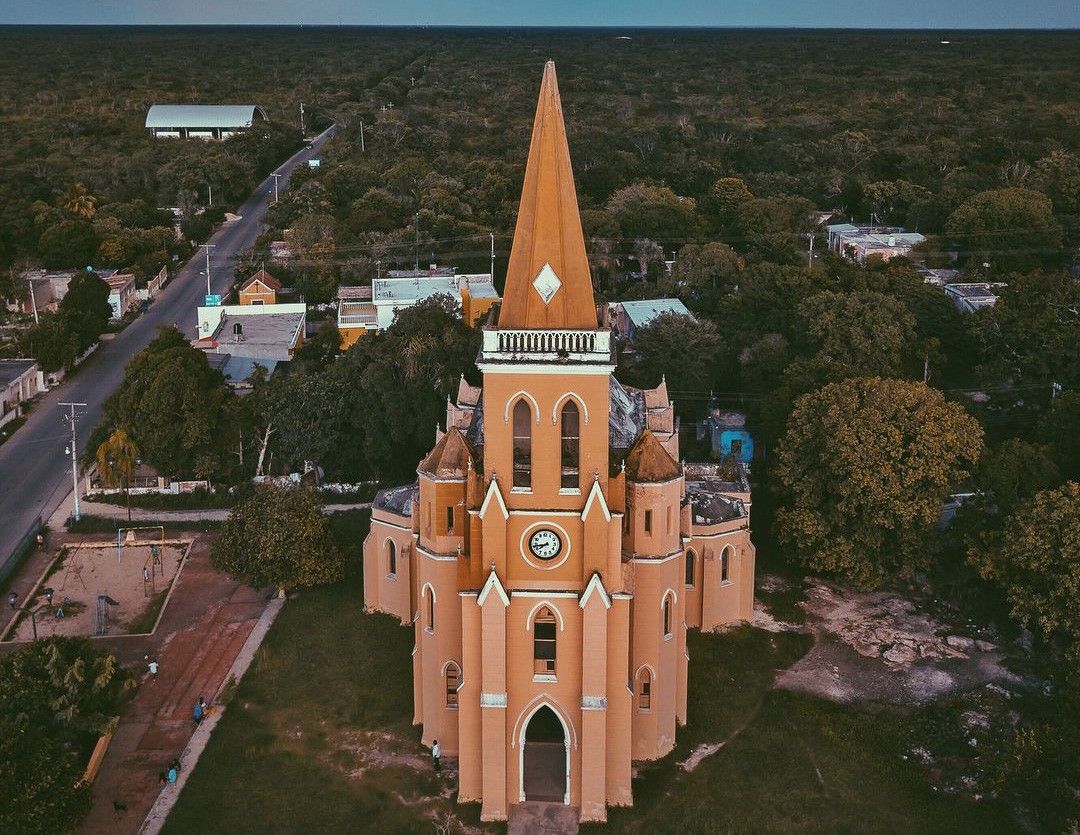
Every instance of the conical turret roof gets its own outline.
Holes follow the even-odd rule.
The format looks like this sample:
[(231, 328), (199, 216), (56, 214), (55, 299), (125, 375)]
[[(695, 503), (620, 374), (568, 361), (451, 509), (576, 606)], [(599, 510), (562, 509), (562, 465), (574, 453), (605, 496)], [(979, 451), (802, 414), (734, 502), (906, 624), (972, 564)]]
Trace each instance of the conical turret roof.
[(680, 474), (679, 466), (651, 431), (646, 428), (628, 452), (625, 464), (627, 477), (630, 481), (640, 483), (656, 483), (669, 481)]
[(472, 448), (457, 427), (451, 427), (443, 436), (426, 458), (422, 461), (417, 470), (420, 473), (439, 478), (465, 478), (469, 462), (473, 460)]
[(597, 329), (597, 318), (554, 62), (550, 61), (545, 66), (504, 292), (498, 327), (540, 329), (552, 328)]

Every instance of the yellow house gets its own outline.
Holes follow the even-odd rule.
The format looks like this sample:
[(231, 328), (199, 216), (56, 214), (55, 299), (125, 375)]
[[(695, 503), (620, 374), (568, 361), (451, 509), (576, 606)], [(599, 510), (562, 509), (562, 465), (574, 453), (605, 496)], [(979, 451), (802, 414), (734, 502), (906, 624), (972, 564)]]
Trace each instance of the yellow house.
[(280, 281), (264, 270), (260, 270), (243, 283), (238, 292), (240, 305), (276, 305), (276, 293), (282, 289)]
[(494, 307), (482, 330), (481, 387), (462, 381), (434, 449), (419, 465), (417, 483), (382, 491), (373, 504), (371, 530), (364, 544), (365, 606), (392, 614), (415, 632), (413, 721), (423, 726), (423, 741), (459, 759), (459, 799), (480, 802), (483, 820), (506, 820), (512, 806), (532, 799), (575, 807), (583, 821), (604, 821), (608, 805), (632, 805), (631, 764), (670, 753), (687, 714), (687, 628), (712, 629), (752, 614), (755, 551), (749, 537), (750, 492), (743, 477), (726, 482), (714, 465), (680, 465), (678, 423), (665, 385), (638, 391), (615, 380), (615, 343), (606, 306), (598, 310), (593, 296), (554, 64), (544, 68), (503, 301)]

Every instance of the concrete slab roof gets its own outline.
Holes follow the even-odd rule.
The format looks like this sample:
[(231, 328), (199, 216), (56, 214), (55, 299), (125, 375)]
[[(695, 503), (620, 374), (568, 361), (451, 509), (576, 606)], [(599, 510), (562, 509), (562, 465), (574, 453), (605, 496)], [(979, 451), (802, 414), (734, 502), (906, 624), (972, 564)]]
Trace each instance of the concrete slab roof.
[(0, 387), (6, 387), (20, 378), (37, 365), (36, 360), (30, 359), (6, 359), (0, 361)]
[(680, 299), (657, 299), (653, 300), (647, 300), (616, 302), (636, 328), (647, 324), (662, 313), (669, 312), (685, 315), (692, 315)]

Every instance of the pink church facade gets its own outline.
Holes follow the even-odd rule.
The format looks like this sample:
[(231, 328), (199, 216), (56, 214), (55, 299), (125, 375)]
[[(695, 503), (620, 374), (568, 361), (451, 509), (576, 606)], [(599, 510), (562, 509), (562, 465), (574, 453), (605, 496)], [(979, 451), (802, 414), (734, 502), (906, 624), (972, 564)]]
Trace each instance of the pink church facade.
[(750, 491), (742, 475), (728, 482), (715, 465), (680, 464), (678, 426), (664, 382), (652, 390), (635, 390), (614, 379), (615, 356), (611, 323), (593, 299), (554, 67), (545, 67), (504, 297), (483, 326), (479, 388), (462, 380), (434, 449), (419, 466), (417, 483), (380, 492), (373, 505), (371, 530), (364, 544), (365, 607), (394, 615), (414, 630), (414, 722), (422, 725), (425, 745), (438, 738), (444, 755), (458, 757), (460, 801), (480, 801), (484, 820), (504, 820), (513, 804), (539, 799), (576, 807), (582, 820), (605, 821), (607, 807), (632, 804), (631, 763), (670, 753), (687, 713), (687, 628), (711, 629), (752, 616), (755, 551), (749, 537)]

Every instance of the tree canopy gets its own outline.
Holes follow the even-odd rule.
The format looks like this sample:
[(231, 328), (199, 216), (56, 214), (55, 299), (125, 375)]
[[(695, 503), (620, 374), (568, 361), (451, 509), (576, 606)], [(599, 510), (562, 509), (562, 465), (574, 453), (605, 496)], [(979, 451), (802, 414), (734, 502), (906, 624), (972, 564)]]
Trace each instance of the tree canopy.
[(258, 488), (252, 497), (236, 505), (232, 510), (211, 550), (211, 565), (256, 587), (273, 585), (283, 589), (332, 583), (344, 578), (344, 558), (334, 540), (329, 524), (313, 494), (301, 488), (288, 488), (265, 485)]
[(874, 378), (854, 378), (828, 385), (797, 400), (785, 434), (777, 448), (776, 474), (787, 498), (778, 516), (778, 534), (814, 570), (828, 571), (864, 587), (874, 587), (927, 566), (933, 548), (931, 536), (940, 517), (942, 500), (956, 483), (969, 474), (982, 449), (982, 429), (962, 408), (924, 384)]
[(1001, 537), (988, 547), (971, 549), (969, 558), (983, 576), (998, 583), (1009, 602), (1013, 617), (1049, 637), (1060, 634), (1075, 665), (1080, 663), (1080, 483), (1068, 482), (1058, 488), (1037, 493), (1030, 502), (1018, 507), (1005, 522)]
[(124, 378), (104, 406), (104, 424), (111, 429), (122, 428), (142, 453), (142, 457), (160, 473), (174, 477), (196, 476), (211, 477), (217, 473), (221, 463), (222, 430), (226, 402), (230, 396), (221, 374), (211, 369), (204, 353), (193, 347), (173, 328), (164, 328), (147, 348), (135, 355), (126, 368)]
[(108, 727), (136, 686), (133, 674), (121, 668), (114, 656), (94, 648), (86, 638), (51, 637), (34, 642), (0, 658), (0, 829), (9, 832), (48, 834), (73, 830), (90, 809), (90, 788), (80, 782), (93, 743)]

